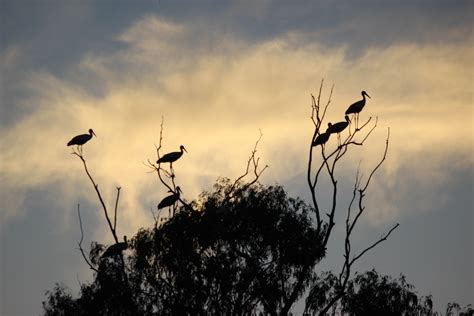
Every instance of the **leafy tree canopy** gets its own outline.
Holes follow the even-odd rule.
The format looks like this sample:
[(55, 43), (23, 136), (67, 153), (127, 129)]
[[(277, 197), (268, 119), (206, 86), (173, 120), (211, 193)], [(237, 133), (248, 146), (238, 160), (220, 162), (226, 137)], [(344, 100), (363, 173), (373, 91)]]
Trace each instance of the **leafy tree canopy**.
[(300, 199), (289, 198), (281, 186), (244, 185), (220, 179), (212, 192), (204, 192), (198, 201), (192, 202), (193, 212), (184, 206), (168, 221), (149, 229), (141, 229), (131, 241), (131, 250), (126, 257), (99, 258), (104, 247), (96, 244), (91, 251), (91, 261), (98, 269), (94, 283), (82, 286), (79, 299), (73, 299), (60, 287), (49, 293), (49, 300), (43, 304), (47, 315), (55, 315), (61, 311), (74, 310), (75, 314), (109, 314), (132, 315), (137, 313), (150, 315), (177, 314), (246, 314), (261, 311), (272, 314), (286, 313), (304, 292), (314, 277), (313, 267), (325, 256), (325, 249), (321, 245), (321, 235), (313, 226), (311, 217), (312, 209)]

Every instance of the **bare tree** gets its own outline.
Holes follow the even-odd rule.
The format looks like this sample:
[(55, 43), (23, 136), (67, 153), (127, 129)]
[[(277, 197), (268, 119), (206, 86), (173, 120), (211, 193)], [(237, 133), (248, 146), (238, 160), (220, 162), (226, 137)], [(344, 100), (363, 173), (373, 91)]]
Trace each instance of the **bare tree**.
[[(338, 165), (346, 155), (351, 148), (363, 145), (377, 126), (378, 119), (370, 117), (360, 127), (349, 123), (347, 135), (343, 140), (339, 142), (335, 149), (328, 152), (325, 143), (315, 147), (315, 141), (319, 136), (327, 131), (323, 124), (330, 105), (334, 87), (332, 87), (326, 102), (321, 101), (324, 81), (322, 79), (317, 97), (311, 95), (312, 105), (311, 119), (315, 127), (309, 148), (309, 154), (307, 170), (307, 181), (310, 191), (315, 213), (317, 230), (323, 233), (323, 246), (326, 247), (335, 225), (335, 214), (342, 211), (339, 205), (340, 195), (336, 173)], [(312, 297), (307, 297), (306, 311), (319, 311), (319, 315), (325, 315), (345, 294), (347, 283), (351, 275), (351, 269), (354, 263), (369, 251), (387, 239), (390, 235), (400, 224), (395, 225), (377, 240), (356, 254), (352, 254), (351, 243), (351, 237), (356, 225), (365, 211), (365, 199), (368, 188), (374, 175), (385, 160), (388, 151), (390, 132), (388, 128), (384, 152), (378, 164), (370, 170), (368, 178), (362, 182), (363, 176), (359, 165), (355, 178), (352, 197), (346, 211), (344, 254), (344, 258), (340, 274), (334, 285), (336, 290), (330, 298), (325, 302), (325, 306), (315, 306), (311, 304)], [(330, 181), (331, 201), (327, 209), (323, 209), (320, 196), (316, 195), (321, 184), (321, 177), (325, 173)]]

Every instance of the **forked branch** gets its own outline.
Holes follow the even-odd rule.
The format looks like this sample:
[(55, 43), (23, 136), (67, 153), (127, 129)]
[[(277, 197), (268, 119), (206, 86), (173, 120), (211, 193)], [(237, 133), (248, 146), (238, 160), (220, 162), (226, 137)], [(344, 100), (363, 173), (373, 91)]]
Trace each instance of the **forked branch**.
[(259, 170), (259, 166), (260, 158), (256, 156), (258, 146), (263, 136), (261, 131), (259, 129), (260, 135), (255, 144), (247, 161), (245, 172), (235, 180), (231, 187), (229, 191), (229, 198), (233, 197), (235, 193), (235, 189), (238, 187), (242, 180), (246, 177), (251, 173), (253, 174), (253, 178), (249, 181), (241, 188), (238, 190), (243, 191), (258, 181), (263, 172), (268, 168), (268, 164)]
[[(342, 269), (339, 275), (339, 288), (335, 295), (323, 309), (320, 313), (320, 315), (325, 315), (325, 313), (345, 295), (346, 287), (349, 281), (352, 265), (369, 251), (387, 239), (395, 229), (399, 227), (398, 223), (396, 224), (376, 241), (371, 244), (362, 250), (356, 255), (351, 258), (351, 236), (358, 221), (365, 210), (364, 199), (368, 187), (375, 173), (380, 167), (385, 160), (387, 155), (390, 135), (390, 128), (388, 132), (383, 156), (377, 164), (372, 170), (369, 176), (362, 186), (362, 176), (360, 173), (360, 163), (357, 170), (352, 197), (348, 207), (346, 221), (344, 253), (344, 260)], [(351, 213), (352, 207), (357, 198), (357, 204), (358, 210), (353, 220), (351, 217)]]
[[(322, 99), (323, 81), (321, 81), (318, 97), (311, 95), (311, 120), (314, 126), (314, 130), (309, 149), (307, 172), (307, 181), (310, 191), (315, 213), (317, 233), (321, 233), (322, 246), (326, 247), (335, 225), (335, 215), (339, 198), (338, 181), (336, 174), (338, 164), (352, 146), (362, 146), (373, 132), (378, 124), (378, 118), (369, 117), (367, 121), (359, 127), (352, 127), (353, 123), (349, 121), (346, 137), (341, 140), (338, 134), (338, 146), (329, 150), (330, 142), (313, 144), (317, 137), (329, 131), (323, 125), (324, 119), (331, 101), (333, 87), (326, 103), (321, 105)], [(386, 158), (391, 130), (388, 130), (384, 153), (377, 165), (371, 171), (366, 181), (362, 184), (362, 178), (358, 167), (352, 198), (348, 208), (346, 222), (346, 232), (344, 250), (344, 260), (343, 267), (338, 279), (338, 288), (334, 296), (330, 297), (328, 303), (320, 311), (320, 315), (327, 313), (341, 298), (345, 293), (352, 265), (369, 251), (387, 239), (400, 224), (394, 225), (388, 232), (354, 256), (352, 256), (350, 238), (355, 226), (365, 209), (363, 201), (368, 187), (374, 175)], [(318, 195), (318, 185), (321, 181), (321, 175), (326, 175), (330, 182), (330, 203), (325, 212), (321, 206)], [(351, 209), (355, 203), (359, 208), (354, 217), (352, 217)], [(316, 159), (315, 149), (320, 150), (320, 159)], [(327, 220), (322, 217), (323, 213), (327, 216)]]
[[(86, 161), (82, 153), (82, 151), (76, 151), (74, 149), (72, 154), (77, 156), (78, 157), (79, 157), (83, 164), (84, 169), (94, 188), (98, 197), (104, 212), (104, 215), (106, 219), (111, 232), (116, 243), (118, 243), (118, 240), (115, 228), (115, 224), (113, 225), (111, 221), (105, 204), (101, 194), (99, 190), (98, 184), (95, 182), (91, 174), (88, 169)], [(117, 196), (117, 204), (118, 202), (118, 194)]]
[[(161, 184), (170, 192), (175, 194), (179, 192), (175, 180), (176, 176), (173, 168), (171, 162), (170, 165), (169, 170), (165, 169), (160, 163), (154, 164), (149, 158), (145, 164), (149, 168), (151, 172), (155, 173), (156, 172)], [(155, 144), (156, 155), (158, 160), (160, 160), (161, 156), (160, 152), (162, 147), (164, 121), (164, 117), (162, 117), (160, 128), (160, 133), (158, 145)], [(178, 199), (185, 209), (189, 211), (193, 211), (192, 206), (179, 197)], [(172, 214), (175, 214), (177, 206), (176, 203), (172, 207)], [(155, 224), (157, 221), (155, 218)]]

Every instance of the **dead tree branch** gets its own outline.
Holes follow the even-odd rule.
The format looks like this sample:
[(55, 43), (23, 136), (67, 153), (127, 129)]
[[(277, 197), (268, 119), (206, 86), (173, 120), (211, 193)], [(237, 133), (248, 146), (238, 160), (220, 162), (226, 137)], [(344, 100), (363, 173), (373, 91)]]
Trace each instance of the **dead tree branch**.
[[(311, 95), (311, 120), (314, 126), (314, 130), (309, 149), (307, 172), (307, 181), (310, 191), (316, 219), (316, 228), (318, 233), (322, 233), (322, 246), (326, 247), (334, 227), (339, 193), (338, 188), (337, 167), (352, 146), (362, 146), (373, 132), (378, 124), (378, 117), (374, 122), (370, 116), (366, 122), (359, 127), (353, 127), (352, 121), (344, 133), (348, 133), (341, 142), (338, 135), (338, 145), (331, 150), (329, 141), (321, 145), (320, 154), (321, 159), (316, 159), (315, 150), (317, 146), (313, 146), (314, 140), (320, 135), (327, 130), (323, 123), (332, 98), (333, 86), (327, 101), (322, 105), (323, 80), (321, 82), (318, 97)], [(319, 315), (323, 315), (331, 309), (339, 300), (344, 295), (350, 275), (350, 270), (353, 264), (366, 253), (387, 239), (398, 226), (398, 223), (378, 240), (367, 247), (351, 259), (351, 249), (350, 238), (354, 228), (365, 208), (363, 201), (367, 189), (374, 175), (386, 158), (389, 141), (390, 131), (388, 131), (384, 153), (380, 161), (371, 171), (367, 180), (362, 185), (362, 177), (358, 168), (352, 197), (348, 209), (346, 221), (346, 231), (344, 251), (344, 263), (339, 279), (338, 292), (321, 311)], [(322, 209), (317, 192), (320, 179), (323, 174), (328, 177), (330, 183), (331, 199), (326, 211)], [(352, 219), (351, 209), (358, 197), (358, 211)], [(327, 219), (323, 218), (323, 214), (327, 215)]]
[[(357, 223), (365, 209), (363, 201), (368, 187), (375, 173), (380, 167), (385, 160), (387, 155), (390, 135), (390, 130), (389, 128), (385, 145), (385, 149), (382, 157), (375, 167), (372, 169), (370, 174), (364, 185), (362, 187), (362, 176), (360, 173), (360, 163), (357, 170), (352, 197), (348, 207), (346, 219), (346, 226), (344, 250), (344, 263), (338, 279), (339, 285), (339, 290), (326, 306), (320, 313), (320, 315), (324, 315), (335, 303), (345, 295), (345, 290), (350, 277), (352, 267), (354, 263), (369, 251), (387, 239), (390, 235), (399, 225), (398, 223), (395, 225), (386, 233), (359, 253), (351, 258), (351, 236)], [(351, 219), (351, 211), (356, 199), (357, 199), (358, 211), (353, 219)], [(371, 133), (373, 128), (368, 132)]]
[(119, 199), (121, 187), (117, 187), (116, 190), (117, 188), (117, 193), (115, 205), (114, 212), (114, 222), (113, 227), (114, 231), (116, 231), (116, 227), (117, 213)]
[(85, 261), (93, 271), (98, 272), (98, 269), (94, 267), (85, 254), (82, 244), (84, 236), (83, 229), (82, 220), (80, 212), (80, 204), (78, 204), (77, 209), (80, 226), (81, 236), (80, 240), (78, 243), (79, 249), (81, 253), (83, 258)]
[[(312, 118), (315, 128), (310, 146), (307, 173), (307, 181), (309, 186), (316, 217), (317, 232), (321, 232), (323, 224), (325, 225), (323, 245), (326, 246), (328, 242), (335, 224), (334, 218), (337, 207), (338, 183), (335, 175), (337, 163), (342, 159), (347, 152), (350, 146), (362, 146), (369, 136), (370, 136), (377, 125), (378, 120), (376, 118), (375, 122), (364, 135), (364, 131), (369, 125), (372, 119), (371, 117), (359, 128), (352, 131), (349, 124), (349, 133), (342, 143), (328, 153), (326, 153), (326, 145), (321, 145), (321, 155), (322, 159), (318, 165), (314, 166), (314, 151), (316, 147), (312, 145), (315, 138), (321, 134), (322, 124), (328, 107), (331, 103), (333, 88), (331, 88), (331, 92), (322, 112), (320, 111), (321, 105), (321, 97), (323, 81), (322, 80), (318, 98), (312, 97)], [(327, 222), (322, 219), (322, 211), (319, 206), (317, 194), (317, 187), (321, 173), (325, 169), (332, 185), (332, 201), (328, 212), (325, 212), (328, 218)], [(358, 135), (362, 135), (361, 140), (357, 140)]]
[(263, 136), (261, 130), (259, 130), (260, 134), (255, 144), (247, 161), (245, 172), (236, 179), (232, 185), (229, 191), (229, 199), (232, 199), (236, 194), (235, 190), (246, 176), (251, 172), (253, 173), (253, 178), (249, 181), (242, 187), (238, 191), (243, 191), (258, 181), (261, 175), (268, 167), (266, 164), (262, 169), (259, 170), (259, 166), (260, 158), (256, 156), (258, 146)]
[(82, 149), (81, 151), (74, 151), (74, 149), (72, 154), (77, 156), (78, 157), (79, 157), (83, 164), (84, 169), (94, 188), (96, 192), (104, 212), (104, 215), (106, 219), (111, 232), (116, 243), (118, 243), (118, 240), (115, 228), (111, 221), (105, 204), (99, 189), (98, 185), (94, 180), (88, 169), (86, 161), (82, 153)]
[[(151, 172), (155, 173), (156, 172), (160, 182), (168, 191), (168, 192), (176, 194), (177, 192), (177, 186), (175, 181), (176, 177), (172, 164), (170, 164), (169, 171), (162, 167), (162, 165), (153, 163), (149, 158), (145, 164), (149, 168)], [(159, 141), (157, 146), (155, 143), (155, 148), (158, 161), (161, 157), (160, 152), (162, 148), (163, 137), (164, 121), (164, 117), (162, 117), (160, 128)], [(195, 211), (190, 204), (180, 197), (179, 199), (180, 203), (184, 206), (186, 210), (191, 211)], [(177, 204), (170, 207), (170, 212), (174, 215), (177, 209)]]

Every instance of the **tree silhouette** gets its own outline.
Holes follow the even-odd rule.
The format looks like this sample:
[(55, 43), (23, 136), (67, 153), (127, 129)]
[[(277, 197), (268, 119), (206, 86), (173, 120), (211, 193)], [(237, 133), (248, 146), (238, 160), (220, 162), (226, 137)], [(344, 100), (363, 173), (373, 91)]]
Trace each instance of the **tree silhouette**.
[[(312, 226), (311, 208), (301, 200), (289, 198), (281, 186), (265, 187), (259, 184), (248, 185), (232, 183), (228, 180), (221, 179), (214, 187), (214, 191), (203, 193), (198, 201), (193, 203), (194, 211), (189, 211), (182, 205), (176, 215), (158, 227), (140, 230), (131, 242), (132, 253), (125, 259), (125, 268), (122, 269), (121, 256), (98, 258), (100, 251), (95, 251), (90, 261), (97, 266), (98, 271), (93, 284), (82, 286), (80, 299), (74, 301), (69, 296), (49, 301), (45, 311), (74, 306), (86, 314), (118, 314), (122, 315), (151, 314), (248, 314), (258, 310), (274, 315), (287, 313), (314, 276), (313, 267), (326, 255), (321, 243), (321, 237)], [(58, 297), (59, 289), (49, 297)], [(70, 305), (56, 302), (71, 301)], [(232, 193), (232, 201), (226, 198)]]
[[(423, 297), (419, 297), (414, 290), (413, 286), (407, 283), (403, 275), (398, 279), (394, 279), (388, 276), (381, 276), (374, 269), (362, 274), (358, 274), (352, 279), (348, 281), (347, 290), (344, 296), (338, 303), (332, 306), (332, 312), (356, 316), (363, 315), (433, 315), (433, 305), (431, 296)], [(317, 286), (312, 288), (312, 292), (308, 297), (306, 301), (306, 311), (313, 313), (318, 312), (321, 306), (324, 306), (326, 301), (331, 301), (336, 294), (338, 277), (331, 272), (327, 272), (318, 277)]]
[[(332, 90), (325, 105), (321, 101), (323, 81), (317, 97), (312, 96), (311, 117), (315, 131), (309, 142), (309, 154), (306, 180), (311, 193), (311, 206), (298, 198), (289, 198), (281, 185), (265, 186), (258, 181), (266, 166), (261, 168), (256, 154), (261, 135), (255, 144), (243, 174), (234, 181), (224, 178), (218, 179), (212, 190), (203, 193), (190, 203), (183, 198), (174, 168), (179, 168), (179, 160), (172, 164), (154, 163), (149, 159), (147, 165), (152, 173), (156, 173), (162, 186), (171, 192), (172, 203), (161, 203), (157, 214), (153, 213), (154, 227), (140, 229), (128, 243), (119, 243), (116, 223), (120, 192), (118, 187), (112, 216), (88, 167), (82, 151), (72, 151), (81, 161), (98, 197), (107, 225), (119, 251), (109, 256), (103, 256), (106, 247), (98, 243), (92, 243), (88, 257), (83, 246), (83, 225), (78, 205), (79, 224), (81, 232), (79, 248), (84, 259), (94, 273), (94, 280), (89, 284), (83, 284), (78, 298), (73, 298), (61, 284), (48, 293), (43, 308), (46, 315), (196, 315), (207, 314), (254, 315), (260, 313), (274, 315), (287, 315), (298, 300), (305, 298), (306, 312), (324, 314), (339, 309), (353, 315), (359, 315), (376, 301), (373, 311), (378, 313), (408, 311), (419, 306), (418, 299), (404, 280), (394, 281), (380, 276), (374, 271), (351, 278), (351, 268), (355, 262), (386, 239), (399, 224), (395, 225), (382, 236), (355, 253), (351, 248), (351, 237), (360, 219), (365, 212), (365, 199), (369, 185), (374, 175), (386, 158), (389, 140), (387, 136), (385, 149), (378, 163), (370, 170), (364, 182), (362, 171), (358, 167), (349, 205), (341, 208), (336, 169), (350, 148), (361, 147), (377, 126), (377, 119), (370, 118), (358, 127), (349, 122), (348, 127), (337, 132), (337, 144), (330, 139), (331, 131), (325, 132), (322, 126), (331, 100)], [(345, 208), (345, 233), (341, 271), (338, 275), (331, 273), (316, 273), (316, 267), (325, 257), (327, 244), (333, 232), (336, 215)], [(319, 192), (323, 177), (329, 180), (331, 195), (329, 206), (323, 206)], [(160, 162), (163, 137), (163, 124), (162, 120), (159, 143), (156, 147), (157, 158)], [(314, 141), (324, 133), (329, 137), (323, 144)], [(379, 300), (370, 302), (367, 298), (379, 294)], [(168, 215), (160, 211), (168, 207)], [(128, 246), (126, 256), (121, 252)]]

